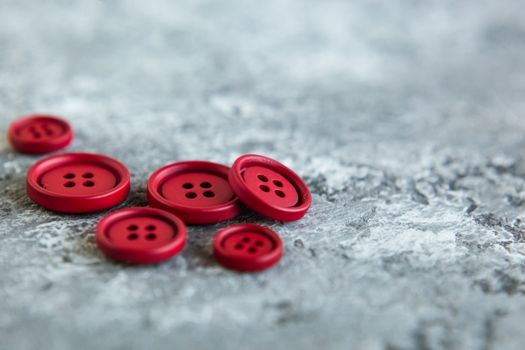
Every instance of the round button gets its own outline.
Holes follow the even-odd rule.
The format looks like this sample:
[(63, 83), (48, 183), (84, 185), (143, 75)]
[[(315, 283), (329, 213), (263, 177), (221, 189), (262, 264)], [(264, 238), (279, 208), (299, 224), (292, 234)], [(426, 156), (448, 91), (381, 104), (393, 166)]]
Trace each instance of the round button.
[(252, 224), (237, 224), (222, 229), (216, 236), (214, 242), (214, 255), (219, 263), (228, 268), (243, 271), (258, 271), (266, 269), (278, 263), (282, 256), (283, 252), (283, 244), (280, 237), (275, 231), (263, 226)]
[(70, 144), (73, 138), (73, 131), (71, 125), (66, 121), (53, 115), (30, 115), (17, 120), (12, 123), (9, 129), (9, 140), (14, 149), (20, 152), (34, 154), (41, 154), (50, 152), (61, 149)]
[(187, 232), (184, 223), (176, 216), (159, 209), (151, 208), (138, 207), (123, 209), (113, 212), (102, 218), (97, 227), (96, 236), (97, 245), (105, 255), (115, 260), (131, 263), (140, 264), (157, 263), (167, 260), (176, 255), (184, 248), (187, 240)]
[(227, 181), (229, 168), (220, 164), (204, 161), (185, 161), (168, 165), (154, 172), (148, 182), (148, 197), (149, 205), (169, 211), (181, 217), (187, 224), (210, 224), (230, 219), (240, 214), (241, 207), (238, 199)]
[(250, 155), (243, 155), (235, 161), (229, 174), (229, 182), (233, 190), (243, 203), (244, 202), (250, 208), (263, 215), (277, 220), (286, 221), (293, 221), (302, 218), (310, 207), (312, 200), (310, 190), (301, 178), (294, 172), (282, 164), (270, 158), (259, 155)]
[(126, 166), (118, 161), (103, 155), (86, 153), (69, 153), (48, 157), (37, 162), (30, 169), (27, 176), (27, 191), (30, 198), (37, 203), (48, 209), (60, 212), (71, 213), (85, 213), (99, 211), (113, 207), (126, 199), (130, 189), (130, 173)]

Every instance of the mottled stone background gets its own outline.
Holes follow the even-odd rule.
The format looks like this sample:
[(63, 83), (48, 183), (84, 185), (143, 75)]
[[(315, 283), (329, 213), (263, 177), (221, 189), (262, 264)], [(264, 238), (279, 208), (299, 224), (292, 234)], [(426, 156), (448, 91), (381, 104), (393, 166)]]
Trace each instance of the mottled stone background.
[[(0, 0), (0, 349), (359, 349), (525, 349), (525, 25), (522, 0), (349, 1), (279, 0), (249, 1), (30, 1)], [(229, 223), (189, 229), (189, 243), (183, 253), (166, 264), (147, 267), (128, 267), (106, 260), (94, 245), (94, 227), (103, 213), (84, 216), (60, 215), (40, 208), (26, 197), (24, 181), (27, 168), (40, 158), (13, 153), (6, 141), (6, 129), (14, 118), (35, 111), (56, 113), (71, 120), (77, 132), (71, 151), (102, 152), (126, 162), (132, 173), (132, 194), (122, 206), (146, 206), (145, 186), (149, 174), (160, 166), (181, 159), (206, 159), (230, 164), (238, 156), (249, 151), (275, 157), (296, 170), (312, 188), (314, 203), (304, 220), (283, 224), (249, 213), (233, 221), (267, 224), (282, 234), (287, 252), (278, 267), (260, 274), (239, 274), (219, 267), (210, 253), (214, 233)]]

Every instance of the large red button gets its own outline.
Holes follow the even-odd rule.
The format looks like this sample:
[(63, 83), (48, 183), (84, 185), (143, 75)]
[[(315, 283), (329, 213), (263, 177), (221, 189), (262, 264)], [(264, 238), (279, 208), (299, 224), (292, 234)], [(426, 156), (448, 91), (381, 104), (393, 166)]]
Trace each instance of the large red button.
[(9, 140), (14, 149), (20, 152), (34, 154), (41, 154), (50, 152), (61, 149), (70, 144), (73, 138), (73, 131), (71, 125), (66, 121), (55, 116), (47, 115), (30, 115), (17, 120), (10, 125), (9, 132)]
[(99, 211), (113, 207), (126, 199), (130, 189), (130, 173), (126, 166), (117, 160), (99, 154), (81, 153), (70, 153), (53, 156), (40, 160), (31, 167), (27, 176), (27, 191), (30, 198), (37, 203), (50, 210), (69, 213), (85, 213)]
[(148, 182), (148, 199), (150, 206), (160, 208), (171, 212), (182, 218), (187, 224), (210, 224), (230, 219), (240, 214), (241, 207), (238, 199), (232, 190), (227, 180), (229, 168), (220, 164), (204, 161), (185, 161), (168, 165), (154, 172)]
[(216, 235), (214, 243), (214, 255), (219, 263), (228, 268), (243, 271), (257, 271), (266, 269), (278, 263), (282, 256), (283, 252), (283, 244), (279, 235), (275, 232), (267, 227), (253, 224), (240, 224), (230, 226), (222, 230)]
[(282, 164), (270, 158), (259, 155), (243, 155), (235, 161), (229, 174), (229, 181), (233, 190), (240, 199), (250, 208), (261, 214), (277, 220), (286, 221), (292, 221), (297, 220), (303, 217), (309, 208), (312, 200), (310, 190), (301, 178), (294, 172)]
[(113, 212), (102, 218), (97, 227), (96, 238), (98, 247), (109, 257), (115, 260), (139, 264), (156, 263), (164, 261), (178, 254), (185, 246), (187, 239), (187, 232), (184, 223), (176, 216), (159, 209), (151, 208), (137, 207), (123, 209)]

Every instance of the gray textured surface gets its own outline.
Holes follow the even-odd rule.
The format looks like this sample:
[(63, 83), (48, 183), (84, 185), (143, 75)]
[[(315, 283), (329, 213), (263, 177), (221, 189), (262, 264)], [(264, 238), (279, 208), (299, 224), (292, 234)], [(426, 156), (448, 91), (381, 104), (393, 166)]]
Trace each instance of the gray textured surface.
[[(525, 148), (525, 26), (522, 1), (284, 1), (8, 1), (0, 1), (0, 349), (292, 349), (523, 349), (525, 345), (525, 163), (522, 155)], [(78, 132), (71, 151), (95, 151), (114, 156), (126, 163), (132, 171), (133, 193), (123, 206), (146, 205), (145, 184), (150, 173), (162, 165), (182, 159), (208, 159), (229, 164), (245, 151), (265, 154), (285, 162), (305, 178), (313, 190), (314, 206), (303, 220), (285, 225), (248, 214), (237, 220), (268, 224), (282, 234), (287, 251), (278, 268), (259, 274), (236, 274), (217, 266), (210, 253), (213, 233), (223, 225), (190, 228), (189, 244), (182, 254), (163, 266), (127, 267), (107, 261), (95, 248), (93, 231), (101, 215), (75, 216), (53, 214), (30, 202), (24, 192), (25, 171), (38, 158), (12, 153), (5, 140), (6, 127), (15, 117), (34, 111), (52, 112), (70, 118)]]

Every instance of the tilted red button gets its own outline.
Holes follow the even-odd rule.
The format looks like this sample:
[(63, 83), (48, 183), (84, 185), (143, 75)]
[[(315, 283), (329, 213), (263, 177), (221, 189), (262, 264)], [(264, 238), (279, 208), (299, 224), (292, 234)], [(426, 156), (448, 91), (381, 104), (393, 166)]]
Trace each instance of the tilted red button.
[(228, 268), (243, 271), (259, 271), (269, 268), (278, 263), (282, 256), (283, 252), (283, 244), (279, 235), (274, 231), (267, 227), (253, 224), (237, 224), (222, 229), (216, 236), (214, 242), (214, 256), (219, 263)]
[(309, 189), (302, 179), (294, 172), (282, 164), (270, 158), (259, 155), (245, 155), (238, 158), (234, 163), (229, 174), (229, 182), (233, 190), (243, 203), (255, 211), (263, 215), (277, 220), (286, 221), (292, 221), (297, 220), (303, 217), (311, 205), (312, 199), (311, 194)]
[(204, 161), (185, 161), (168, 165), (154, 172), (148, 182), (148, 197), (149, 205), (169, 211), (181, 217), (188, 224), (210, 224), (230, 219), (240, 214), (241, 210), (240, 202), (228, 183), (228, 176), (229, 168), (220, 164)]
[(136, 207), (122, 209), (111, 213), (101, 219), (97, 227), (96, 237), (97, 245), (105, 255), (112, 259), (124, 262), (139, 264), (157, 263), (167, 260), (176, 255), (184, 248), (187, 240), (186, 226), (178, 217), (162, 210), (153, 208)]
[(70, 144), (73, 138), (73, 131), (71, 126), (66, 120), (50, 115), (42, 115), (36, 114), (21, 118), (13, 122), (9, 129), (9, 140), (14, 149), (20, 152), (34, 154), (42, 154), (58, 150), (63, 148)]
[(130, 189), (130, 173), (126, 166), (117, 160), (103, 155), (87, 153), (68, 153), (49, 157), (36, 162), (30, 169), (27, 176), (27, 191), (30, 198), (37, 203), (50, 210), (68, 213), (85, 213), (99, 211), (113, 207), (126, 199)]

